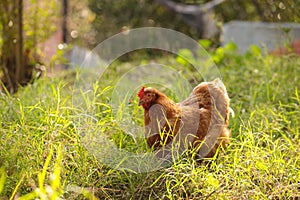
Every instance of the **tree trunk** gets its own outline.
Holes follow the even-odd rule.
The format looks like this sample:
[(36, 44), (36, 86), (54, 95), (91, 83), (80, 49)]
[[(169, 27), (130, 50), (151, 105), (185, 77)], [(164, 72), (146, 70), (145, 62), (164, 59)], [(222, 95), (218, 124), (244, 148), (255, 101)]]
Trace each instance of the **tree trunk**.
[(30, 81), (32, 72), (32, 68), (25, 63), (25, 59), (23, 47), (23, 0), (0, 0), (0, 19), (2, 23), (2, 35), (3, 41), (1, 53), (0, 63), (3, 74), (1, 78), (4, 85), (10, 93), (15, 93), (17, 90), (19, 85), (25, 85)]
[(68, 0), (63, 0), (63, 7), (62, 5), (63, 9), (62, 16), (63, 17), (62, 21), (63, 19), (62, 24), (62, 37), (63, 43), (67, 43), (68, 28), (67, 25), (68, 9)]
[(22, 83), (24, 80), (25, 75), (24, 72), (24, 65), (23, 58), (24, 60), (23, 53), (23, 16), (22, 18), (23, 12), (23, 0), (17, 0), (16, 11), (17, 11), (16, 16), (16, 20), (17, 24), (16, 25), (16, 58), (16, 79), (17, 83)]
[(2, 31), (2, 35), (3, 41), (1, 53), (1, 66), (3, 73), (2, 81), (10, 93), (13, 93), (16, 86), (14, 82), (15, 78), (13, 73), (14, 69), (15, 53), (14, 55), (15, 49), (13, 44), (14, 38), (14, 32), (13, 28), (14, 26), (14, 22), (12, 19), (11, 15), (13, 14), (14, 6), (6, 0), (2, 0), (1, 3), (0, 7), (1, 11)]

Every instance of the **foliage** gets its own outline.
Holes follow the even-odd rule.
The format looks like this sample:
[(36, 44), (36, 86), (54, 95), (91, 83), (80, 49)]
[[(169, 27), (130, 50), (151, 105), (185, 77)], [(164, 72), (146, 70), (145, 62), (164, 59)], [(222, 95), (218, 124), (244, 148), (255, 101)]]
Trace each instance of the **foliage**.
[(69, 6), (68, 27), (70, 34), (68, 41), (73, 44), (81, 45), (79, 46), (89, 47), (89, 44), (94, 44), (95, 42), (95, 32), (92, 28), (92, 23), (95, 19), (96, 15), (88, 8), (88, 1), (90, 0), (71, 0), (73, 1), (68, 1)]
[[(72, 92), (73, 82), (76, 77), (73, 73), (65, 73), (60, 77), (52, 79), (44, 78), (25, 88), (13, 96), (1, 94), (0, 99), (0, 139), (0, 198), (32, 199), (37, 198), (46, 199), (52, 195), (53, 199), (113, 199), (248, 199), (294, 199), (299, 198), (300, 176), (299, 170), (300, 162), (299, 136), (300, 126), (300, 100), (299, 71), (300, 59), (291, 55), (287, 57), (274, 57), (262, 54), (257, 48), (253, 47), (244, 56), (236, 53), (233, 45), (211, 53), (215, 58), (231, 99), (231, 106), (237, 116), (230, 119), (230, 125), (233, 135), (233, 140), (229, 147), (224, 150), (220, 149), (218, 156), (200, 163), (194, 159), (184, 155), (171, 166), (158, 171), (140, 174), (108, 168), (85, 149), (80, 140), (74, 121), (74, 109), (72, 105)], [(92, 101), (86, 102), (97, 109), (99, 124), (112, 141), (121, 148), (136, 151), (136, 143), (116, 125), (111, 113), (111, 107), (107, 104), (113, 85), (107, 88), (102, 81), (100, 85), (95, 85), (94, 94)], [(109, 70), (106, 75), (105, 84), (111, 84), (111, 77), (120, 76), (120, 71), (136, 66), (140, 62), (151, 62), (148, 60), (143, 60), (136, 63), (115, 63), (113, 70)], [(182, 66), (173, 56), (166, 56), (156, 62), (171, 65), (185, 73), (187, 66)], [(130, 106), (135, 117), (143, 119), (142, 109), (136, 105), (135, 99)]]
[(297, 11), (300, 7), (300, 2), (296, 0), (287, 1), (275, 0), (253, 0), (239, 1), (229, 0), (216, 9), (219, 16), (225, 21), (229, 21), (234, 19), (245, 20), (258, 20), (270, 22), (300, 22), (300, 15)]
[[(95, 15), (92, 23), (96, 38), (91, 45), (94, 46), (108, 37), (112, 35), (116, 34), (129, 28), (133, 28), (149, 26), (155, 26), (169, 28), (174, 30), (178, 30), (194, 38), (199, 38), (195, 30), (191, 28), (173, 13), (165, 9), (154, 1), (146, 0), (134, 0), (116, 1), (112, 2), (107, 0), (102, 1), (94, 0), (89, 0), (89, 6), (91, 10)], [(216, 7), (215, 14), (219, 22), (227, 22), (233, 20), (243, 20), (256, 21), (258, 20), (272, 22), (300, 22), (300, 15), (298, 11), (300, 8), (300, 2), (297, 0), (286, 1), (276, 0), (246, 0), (244, 1), (228, 0)], [(176, 0), (176, 2), (195, 5), (202, 4), (212, 0)]]
[(152, 26), (169, 28), (173, 30), (179, 30), (190, 35), (195, 37), (197, 35), (196, 32), (187, 25), (173, 13), (167, 11), (156, 3), (150, 0), (132, 0), (120, 1), (120, 0), (112, 2), (108, 0), (99, 1), (97, 0), (89, 0), (89, 8), (96, 16), (93, 22), (93, 28), (96, 33), (96, 39), (94, 45), (97, 44), (110, 36), (126, 30), (132, 28), (142, 27), (147, 26)]
[(1, 71), (2, 71), (1, 81), (8, 90), (12, 93), (16, 91), (19, 84), (23, 84), (27, 79), (28, 75), (27, 71), (32, 71), (26, 66), (25, 61), (23, 47), (24, 42), (23, 41), (23, 0), (13, 1), (8, 2), (4, 0), (0, 2), (0, 18), (2, 26), (1, 29), (2, 40), (0, 60)]
[[(25, 49), (32, 49), (35, 51), (39, 44), (40, 44), (50, 37), (56, 30), (59, 22), (59, 17), (61, 8), (61, 1), (57, 0), (52, 1), (38, 0), (31, 0), (29, 1), (25, 1), (24, 10), (24, 25), (25, 45)], [(37, 53), (42, 53), (40, 52), (34, 52)]]
[[(216, 8), (216, 13), (221, 20), (225, 22), (232, 20), (258, 20), (272, 22), (300, 22), (300, 15), (298, 11), (300, 7), (300, 2), (296, 0), (283, 1), (281, 0), (247, 0), (241, 1), (231, 0), (227, 0)], [(194, 5), (206, 3), (212, 0), (172, 0), (174, 1), (182, 3)]]
[(40, 63), (41, 51), (38, 51), (38, 46), (48, 38), (54, 31), (56, 27), (55, 20), (57, 20), (57, 6), (59, 1), (54, 1), (48, 2), (35, 0), (27, 1), (20, 0), (16, 1), (3, 1), (0, 2), (0, 22), (1, 20), (0, 33), (1, 38), (0, 42), (1, 50), (0, 54), (1, 76), (1, 89), (6, 88), (11, 93), (16, 92), (19, 86), (23, 86), (31, 82), (34, 78), (33, 73), (36, 63)]
[[(23, 26), (24, 33), (25, 39), (25, 44), (24, 42), (25, 48), (23, 49), (34, 49), (35, 53), (42, 53), (37, 50), (39, 44), (40, 44), (50, 37), (57, 28), (58, 19), (60, 12), (60, 4), (61, 2), (57, 0), (48, 2), (44, 0), (31, 0), (29, 1), (24, 1)], [(3, 35), (0, 38), (0, 47), (1, 47)], [(0, 25), (0, 33), (2, 33), (2, 22)], [(0, 20), (5, 20), (1, 17), (0, 15)]]

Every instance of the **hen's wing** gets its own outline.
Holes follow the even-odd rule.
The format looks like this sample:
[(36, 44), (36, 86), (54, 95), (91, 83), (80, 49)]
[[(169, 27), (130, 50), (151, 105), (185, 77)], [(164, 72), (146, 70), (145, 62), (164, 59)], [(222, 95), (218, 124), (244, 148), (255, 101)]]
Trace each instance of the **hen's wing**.
[(159, 104), (156, 104), (152, 106), (147, 114), (149, 119), (149, 125), (148, 123), (145, 127), (147, 142), (147, 143), (149, 147), (154, 147), (154, 150), (155, 149), (162, 146), (163, 144), (167, 144), (172, 141), (175, 135), (177, 134), (180, 124), (178, 110), (176, 113), (175, 111), (178, 109), (173, 109), (174, 112), (170, 113), (166, 108)]
[[(204, 82), (195, 87), (190, 95), (187, 99), (180, 103), (182, 108), (187, 107), (193, 107), (195, 113), (198, 113), (198, 123), (190, 124), (189, 126), (197, 127), (197, 137), (194, 141), (193, 145), (197, 146), (205, 140), (206, 145), (202, 145), (200, 151), (201, 157), (207, 156), (205, 157), (210, 157), (214, 155), (217, 148), (220, 144), (224, 145), (230, 141), (231, 134), (227, 127), (230, 109), (229, 106), (229, 98), (225, 87), (220, 79), (215, 79), (214, 81), (208, 82)], [(187, 120), (182, 119), (184, 124), (189, 124), (188, 122), (191, 115), (187, 112), (183, 112), (183, 115)]]
[(180, 103), (181, 106), (194, 106), (192, 107), (198, 106), (199, 109), (207, 109), (212, 111), (212, 114), (219, 115), (219, 117), (218, 118), (223, 120), (223, 122), (228, 123), (229, 103), (229, 98), (225, 87), (220, 79), (215, 79), (214, 81), (208, 82), (204, 82), (195, 87), (190, 95), (187, 99)]

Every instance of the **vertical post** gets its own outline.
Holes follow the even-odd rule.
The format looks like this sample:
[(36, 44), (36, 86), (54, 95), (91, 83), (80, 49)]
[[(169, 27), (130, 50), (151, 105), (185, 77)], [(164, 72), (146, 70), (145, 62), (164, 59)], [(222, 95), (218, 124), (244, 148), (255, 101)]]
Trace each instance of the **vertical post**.
[(63, 19), (62, 24), (62, 41), (63, 43), (67, 43), (67, 37), (68, 31), (67, 24), (68, 8), (68, 0), (64, 0), (62, 1), (63, 3), (63, 11), (62, 15)]
[(23, 15), (23, 0), (17, 0), (16, 7), (16, 22), (17, 20), (16, 29), (16, 36), (15, 41), (12, 41), (15, 43), (16, 55), (16, 83), (21, 84), (24, 80), (24, 72), (25, 70), (23, 64)]

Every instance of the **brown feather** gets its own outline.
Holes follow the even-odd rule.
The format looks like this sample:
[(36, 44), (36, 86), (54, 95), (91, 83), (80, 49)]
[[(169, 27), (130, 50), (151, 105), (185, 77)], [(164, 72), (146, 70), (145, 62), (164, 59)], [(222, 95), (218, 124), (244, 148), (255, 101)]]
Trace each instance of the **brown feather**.
[[(144, 88), (144, 94), (151, 93), (155, 98), (150, 101), (144, 108), (144, 118), (146, 135), (148, 146), (157, 149), (164, 147), (172, 142), (175, 142), (179, 144), (179, 149), (185, 149), (187, 144), (189, 148), (199, 148), (199, 154), (203, 157), (212, 157), (216, 152), (219, 145), (225, 146), (230, 140), (231, 134), (228, 128), (229, 110), (229, 100), (227, 92), (221, 80), (217, 79), (211, 82), (204, 82), (195, 87), (187, 99), (177, 104), (155, 88)], [(208, 148), (206, 145), (199, 146), (204, 141), (208, 144), (212, 146)]]

